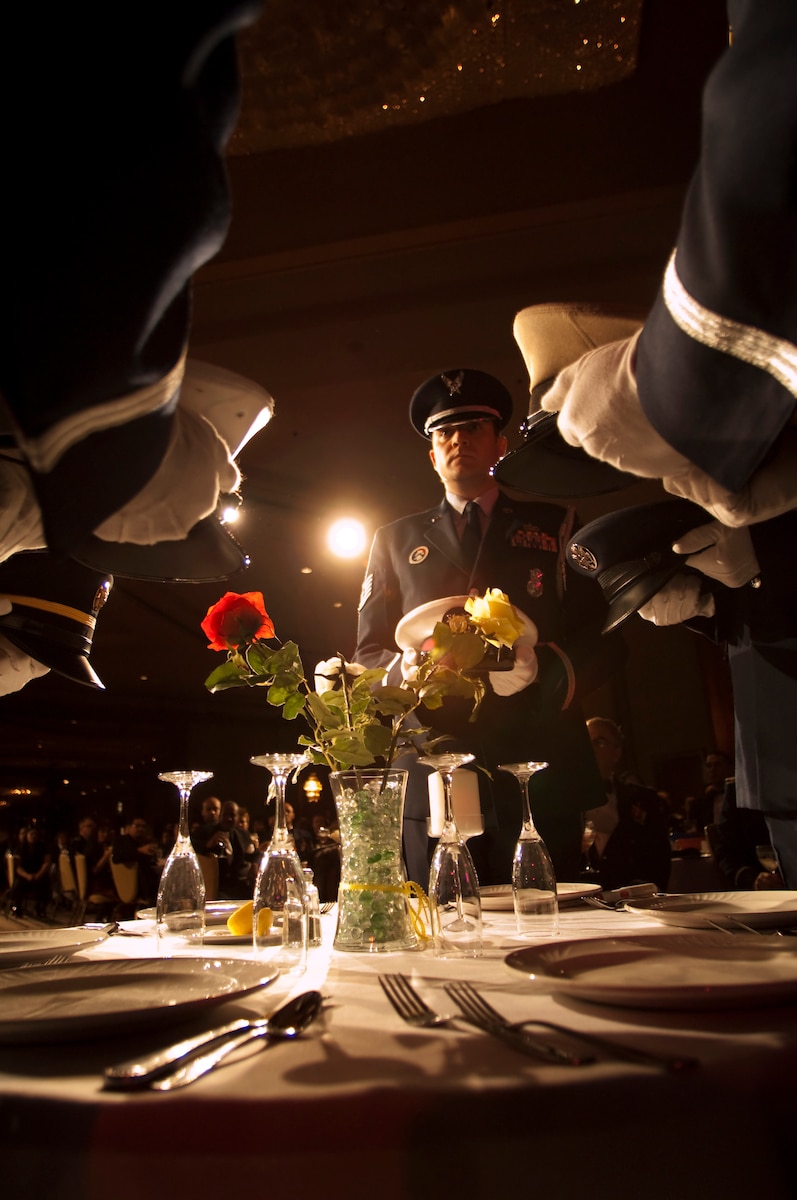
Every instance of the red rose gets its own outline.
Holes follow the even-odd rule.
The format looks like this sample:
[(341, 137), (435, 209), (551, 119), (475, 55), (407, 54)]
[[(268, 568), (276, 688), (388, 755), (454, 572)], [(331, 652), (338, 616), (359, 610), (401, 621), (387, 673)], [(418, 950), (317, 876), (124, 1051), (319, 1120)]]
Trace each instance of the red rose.
[(257, 638), (271, 639), (275, 636), (274, 626), (265, 609), (263, 595), (259, 591), (240, 594), (228, 592), (214, 605), (209, 609), (201, 627), (210, 640), (208, 649), (223, 651), (238, 647)]

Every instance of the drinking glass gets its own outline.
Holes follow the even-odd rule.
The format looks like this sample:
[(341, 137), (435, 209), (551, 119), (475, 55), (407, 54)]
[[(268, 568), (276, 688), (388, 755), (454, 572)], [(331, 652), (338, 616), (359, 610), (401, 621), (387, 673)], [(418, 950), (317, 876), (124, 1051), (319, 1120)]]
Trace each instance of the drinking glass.
[(755, 850), (758, 861), (764, 870), (771, 873), (779, 869), (778, 859), (774, 847), (768, 844), (766, 845), (756, 845)]
[[(303, 919), (297, 919), (295, 912), (297, 898), (305, 907), (306, 889), (303, 868), (287, 825), (285, 813), (285, 791), (288, 777), (309, 761), (304, 753), (277, 753), (255, 756), (250, 759), (252, 764), (263, 767), (271, 773), (276, 797), (276, 814), (272, 837), (261, 858), (254, 889), (253, 920), (253, 944), (256, 954), (269, 953), (269, 959), (288, 973), (299, 973), (305, 969), (307, 949), (307, 915), (305, 910)], [(276, 930), (264, 926), (258, 914), (264, 909), (270, 909), (282, 935), (282, 944), (275, 949)]]
[(451, 752), (423, 756), (418, 761), (433, 768), (442, 778), (444, 789), (444, 825), (430, 866), (429, 896), (435, 952), (438, 957), (479, 957), (482, 952), (482, 915), (478, 879), (466, 841), (457, 826), (452, 803), (452, 775), (457, 768), (473, 760), (473, 754)]
[(508, 764), (500, 764), (498, 769), (513, 774), (520, 788), (522, 803), (522, 822), (520, 834), (514, 853), (512, 869), (513, 899), (518, 935), (526, 937), (557, 934), (559, 928), (558, 905), (555, 874), (549, 853), (533, 822), (529, 798), (529, 782), (533, 775), (549, 765), (544, 762), (523, 762)]
[(594, 845), (596, 838), (596, 832), (594, 824), (590, 819), (585, 822), (582, 834), (582, 852), (584, 864), (581, 869), (581, 876), (597, 876), (601, 873), (592, 863), (590, 855), (590, 849)]
[(162, 781), (173, 784), (178, 789), (180, 805), (176, 840), (163, 868), (158, 889), (156, 905), (156, 920), (159, 952), (163, 955), (190, 952), (201, 947), (204, 941), (205, 921), (205, 887), (203, 874), (189, 835), (188, 805), (191, 792), (196, 785), (211, 778), (212, 772), (187, 770), (161, 773), (157, 777)]

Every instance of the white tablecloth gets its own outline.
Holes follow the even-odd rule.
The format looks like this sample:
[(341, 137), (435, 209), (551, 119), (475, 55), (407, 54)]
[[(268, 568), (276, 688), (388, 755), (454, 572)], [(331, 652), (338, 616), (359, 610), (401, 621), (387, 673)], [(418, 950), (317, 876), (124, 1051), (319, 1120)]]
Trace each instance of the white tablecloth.
[[(310, 952), (308, 970), (300, 979), (283, 977), (263, 992), (225, 1005), (197, 1024), (270, 1012), (289, 992), (318, 987), (328, 999), (321, 1019), (297, 1042), (273, 1045), (174, 1094), (103, 1092), (101, 1067), (176, 1040), (185, 1028), (47, 1046), (0, 1047), (0, 1157), (13, 1200), (28, 1195), (67, 1200), (138, 1200), (162, 1195), (186, 1200), (267, 1195), (277, 1178), (314, 1196), (402, 1200), (509, 1193), (551, 1197), (619, 1196), (687, 1200), (691, 1197), (795, 1196), (797, 1013), (790, 1007), (693, 1012), (623, 1009), (572, 1001), (508, 969), (503, 957), (518, 946), (509, 914), (485, 913), (485, 954), (481, 959), (440, 960), (430, 951), (390, 955), (342, 954), (331, 949), (335, 913), (323, 918), (325, 946)], [(439, 1013), (456, 1012), (441, 986), (449, 979), (469, 979), (509, 1018), (544, 1017), (641, 1046), (700, 1057), (699, 1070), (682, 1075), (607, 1060), (578, 1068), (541, 1065), (490, 1038), (466, 1029), (413, 1030), (389, 1006), (377, 981), (379, 972), (406, 972)], [(653, 919), (581, 908), (562, 911), (560, 938), (602, 936), (622, 931), (663, 931)], [(154, 956), (155, 938), (113, 936), (84, 958)], [(249, 949), (206, 950), (218, 957), (248, 956)]]

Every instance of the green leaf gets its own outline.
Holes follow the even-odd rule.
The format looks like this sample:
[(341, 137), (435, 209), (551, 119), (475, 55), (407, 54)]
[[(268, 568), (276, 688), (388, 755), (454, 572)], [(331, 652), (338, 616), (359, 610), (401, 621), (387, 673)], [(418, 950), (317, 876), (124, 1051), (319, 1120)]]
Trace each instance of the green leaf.
[(212, 692), (236, 686), (246, 685), (249, 681), (247, 676), (241, 672), (240, 668), (231, 662), (227, 661), (213, 671), (207, 678), (205, 682), (205, 687)]
[(313, 718), (317, 724), (325, 728), (339, 728), (343, 723), (342, 713), (326, 703), (324, 698), (314, 692), (310, 692), (307, 697), (307, 705)]
[(474, 633), (466, 632), (455, 635), (451, 648), (451, 652), (458, 668), (463, 671), (475, 667), (484, 658), (485, 648), (482, 638)]

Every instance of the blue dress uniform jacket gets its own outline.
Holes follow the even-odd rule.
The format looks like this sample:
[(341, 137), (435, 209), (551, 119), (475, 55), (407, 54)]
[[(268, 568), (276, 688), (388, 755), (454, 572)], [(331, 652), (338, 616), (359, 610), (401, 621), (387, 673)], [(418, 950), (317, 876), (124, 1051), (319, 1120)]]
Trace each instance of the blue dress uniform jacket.
[[(376, 531), (361, 596), (356, 660), (366, 665), (390, 667), (389, 681), (400, 682), (400, 656), (393, 638), (398, 621), (417, 606), (440, 598), (498, 587), (538, 625), (538, 680), (514, 696), (499, 697), (489, 688), (476, 721), (469, 722), (470, 704), (450, 698), (428, 719), (437, 731), (448, 733), (492, 773), (492, 780), (479, 773), (486, 836), (470, 843), (481, 882), (509, 882), (511, 860), (520, 825), (520, 799), (515, 779), (495, 769), (499, 763), (546, 760), (551, 766), (536, 776), (530, 790), (535, 821), (552, 854), (559, 878), (577, 878), (582, 811), (602, 803), (605, 797), (577, 697), (600, 684), (617, 658), (617, 642), (599, 636), (606, 609), (596, 588), (566, 569), (564, 553), (576, 523), (574, 511), (554, 504), (518, 501), (501, 494), (495, 505), (475, 564), (464, 562), (451, 509), (446, 501), (429, 511), (401, 519)], [(429, 812), (426, 768), (411, 769), (405, 813), (405, 854), (409, 876), (425, 886), (429, 879), (426, 822)], [(413, 767), (410, 759), (398, 765)]]
[(686, 199), (676, 249), (659, 296), (640, 336), (635, 363), (639, 397), (647, 418), (666, 441), (730, 491), (738, 491), (760, 465), (793, 415), (797, 390), (797, 20), (797, 5), (779, 0), (730, 0), (727, 10), (734, 41), (719, 60), (704, 89), (701, 158)]

